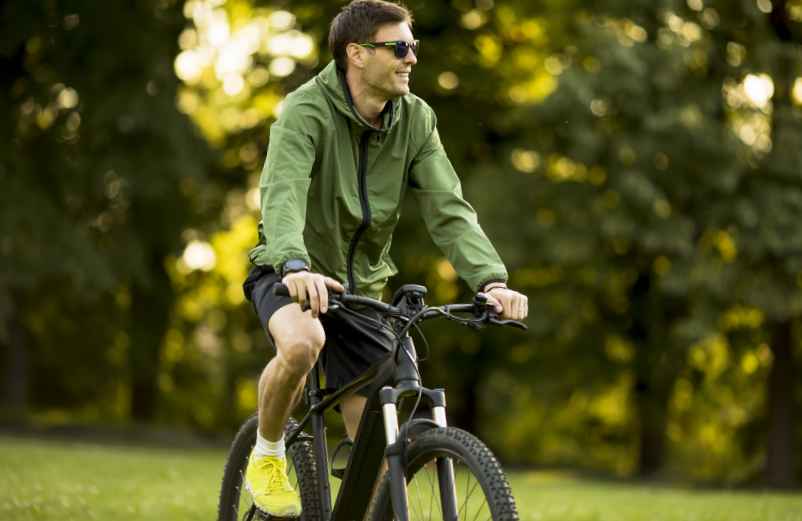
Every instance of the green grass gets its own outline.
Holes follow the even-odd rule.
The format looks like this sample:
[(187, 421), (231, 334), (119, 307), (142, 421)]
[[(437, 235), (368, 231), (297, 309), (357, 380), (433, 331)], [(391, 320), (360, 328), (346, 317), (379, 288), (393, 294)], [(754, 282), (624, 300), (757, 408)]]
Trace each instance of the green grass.
[(697, 490), (688, 488), (609, 482), (574, 478), (564, 473), (528, 472), (524, 473), (513, 473), (509, 476), (522, 521), (641, 521), (802, 521), (802, 494), (787, 494), (747, 491)]
[[(219, 483), (226, 451), (193, 449), (189, 450), (138, 448), (0, 437), (0, 520), (28, 521), (113, 519), (117, 521), (134, 520), (214, 520)], [(632, 520), (679, 521), (802, 521), (802, 494), (786, 494), (734, 491), (715, 491), (582, 480), (565, 473), (535, 472), (514, 472), (509, 476), (523, 521), (628, 521)]]

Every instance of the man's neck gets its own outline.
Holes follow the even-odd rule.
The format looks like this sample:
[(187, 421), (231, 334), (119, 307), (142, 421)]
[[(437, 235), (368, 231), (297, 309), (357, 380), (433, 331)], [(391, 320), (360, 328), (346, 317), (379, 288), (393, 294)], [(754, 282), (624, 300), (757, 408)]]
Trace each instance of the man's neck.
[(359, 78), (358, 72), (351, 68), (346, 72), (346, 80), (352, 99), (354, 106), (359, 114), (369, 123), (377, 128), (381, 128), (381, 114), (384, 109), (388, 99), (377, 94)]

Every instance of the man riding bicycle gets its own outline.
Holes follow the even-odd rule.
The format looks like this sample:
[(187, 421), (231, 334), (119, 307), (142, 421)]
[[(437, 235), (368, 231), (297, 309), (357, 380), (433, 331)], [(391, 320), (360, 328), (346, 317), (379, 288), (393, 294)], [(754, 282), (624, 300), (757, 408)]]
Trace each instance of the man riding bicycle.
[[(259, 244), (249, 254), (253, 266), (243, 287), (277, 353), (262, 372), (258, 388), (259, 434), (245, 474), (245, 483), (259, 509), (274, 516), (297, 516), (301, 509), (299, 497), (287, 480), (283, 432), (290, 413), (302, 395), (305, 378), (319, 356), (323, 356), (327, 387), (336, 388), (348, 383), (390, 352), (394, 339), (363, 319), (327, 313), (328, 291), (346, 291), (379, 299), (388, 280), (397, 270), (388, 253), (405, 192), (410, 191), (416, 197), (429, 234), (471, 289), (484, 292), (503, 318), (521, 320), (527, 316), (527, 297), (506, 287), (507, 270), (479, 225), (473, 208), (463, 199), (460, 183), (440, 141), (432, 108), (409, 91), (410, 72), (417, 61), (418, 42), (411, 32), (412, 16), (406, 8), (383, 0), (353, 0), (331, 22), (329, 43), (334, 59), (319, 74), (286, 97), (283, 110), (271, 128), (267, 156), (260, 181), (262, 219)], [(342, 413), (348, 436), (353, 440), (367, 399), (358, 392), (342, 401)], [(276, 296), (271, 289), (280, 281), (289, 288), (290, 297)]]

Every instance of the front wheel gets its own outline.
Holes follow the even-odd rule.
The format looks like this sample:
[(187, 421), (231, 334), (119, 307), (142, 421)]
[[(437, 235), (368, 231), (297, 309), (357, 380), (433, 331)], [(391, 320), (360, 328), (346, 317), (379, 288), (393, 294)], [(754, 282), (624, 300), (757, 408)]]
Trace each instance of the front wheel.
[[(474, 436), (458, 428), (449, 427), (428, 430), (413, 439), (407, 447), (405, 467), (409, 505), (409, 519), (413, 521), (440, 521), (446, 519), (442, 512), (437, 459), (448, 458), (453, 463), (455, 479), (457, 520), (519, 521), (517, 511), (511, 490), (498, 461), (484, 444)], [(390, 521), (394, 519), (390, 497), (389, 476), (386, 472), (370, 505), (368, 519), (372, 521)]]

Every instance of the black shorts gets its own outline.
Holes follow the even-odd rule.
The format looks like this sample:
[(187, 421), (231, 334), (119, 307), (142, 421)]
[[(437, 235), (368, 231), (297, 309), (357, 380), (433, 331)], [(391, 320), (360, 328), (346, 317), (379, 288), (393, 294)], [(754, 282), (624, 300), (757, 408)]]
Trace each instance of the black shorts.
[[(371, 320), (334, 310), (320, 315), (320, 320), (325, 332), (325, 344), (320, 357), (325, 371), (327, 388), (340, 388), (359, 376), (373, 365), (382, 361), (393, 351), (395, 340), (393, 334), (387, 330), (390, 326), (374, 309), (359, 310), (373, 319)], [(276, 296), (273, 292), (273, 286), (280, 281), (280, 276), (269, 266), (253, 266), (250, 271), (243, 287), (246, 298), (250, 300), (272, 347), (276, 348), (268, 328), (269, 320), (278, 309), (294, 302), (290, 297)], [(388, 328), (377, 328), (375, 322), (377, 320), (385, 324)], [(357, 393), (367, 395), (368, 386), (364, 386)]]

